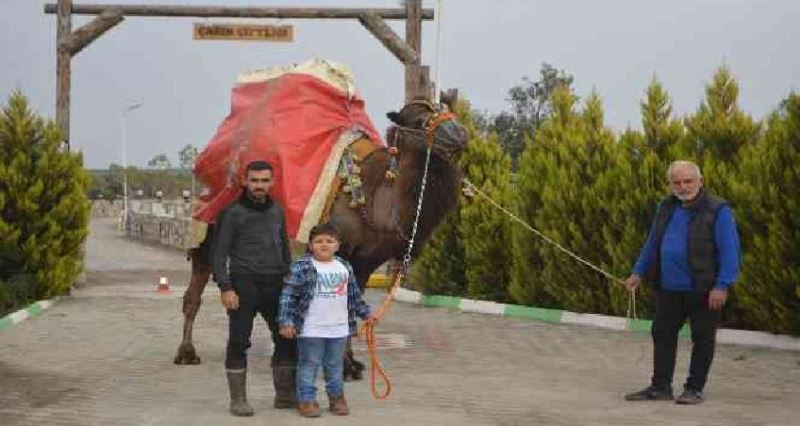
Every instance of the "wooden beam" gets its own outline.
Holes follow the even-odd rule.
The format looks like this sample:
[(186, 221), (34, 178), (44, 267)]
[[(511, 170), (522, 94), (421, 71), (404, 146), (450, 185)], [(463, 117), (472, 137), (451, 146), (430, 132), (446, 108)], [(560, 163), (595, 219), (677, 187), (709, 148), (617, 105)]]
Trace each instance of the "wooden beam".
[[(346, 8), (260, 7), (205, 6), (165, 5), (131, 5), (109, 4), (77, 4), (72, 6), (72, 13), (82, 15), (98, 15), (108, 9), (119, 9), (124, 16), (194, 17), (262, 18), (291, 19), (357, 19), (366, 13), (374, 13), (384, 19), (402, 20), (406, 18), (406, 11), (401, 8)], [(420, 15), (422, 19), (429, 20), (434, 19), (434, 9), (423, 9)], [(57, 13), (57, 5), (50, 3), (44, 5), (44, 12), (48, 14)]]
[(62, 39), (59, 43), (59, 50), (67, 52), (74, 56), (89, 44), (119, 23), (124, 19), (120, 10), (106, 10), (95, 19), (74, 31)]
[[(57, 125), (62, 132), (64, 148), (68, 151), (70, 147), (70, 101), (71, 79), (71, 54), (57, 49), (56, 56), (57, 54), (56, 109), (56, 121)], [(56, 41), (58, 46), (71, 32), (71, 14), (72, 0), (58, 0), (57, 7), (57, 28)]]
[(403, 63), (418, 63), (419, 58), (417, 52), (398, 36), (385, 22), (381, 17), (373, 13), (367, 13), (359, 18), (359, 22), (369, 31), (392, 53)]

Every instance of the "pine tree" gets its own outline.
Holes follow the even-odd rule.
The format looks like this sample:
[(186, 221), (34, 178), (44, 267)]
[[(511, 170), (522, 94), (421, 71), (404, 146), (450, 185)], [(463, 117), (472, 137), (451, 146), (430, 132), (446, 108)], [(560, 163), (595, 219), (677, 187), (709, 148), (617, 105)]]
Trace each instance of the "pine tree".
[[(459, 232), (464, 249), (464, 265), (467, 288), (467, 295), (471, 298), (504, 302), (508, 300), (507, 291), (511, 266), (511, 250), (509, 244), (511, 230), (509, 218), (501, 211), (481, 197), (475, 197), (469, 201), (464, 202), (460, 210), (460, 221)], [(477, 188), (501, 205), (508, 206), (511, 199), (511, 184), (510, 177), (511, 163), (509, 155), (502, 148), (495, 133), (486, 138), (478, 138), (471, 140), (469, 146), (460, 161), (466, 176)]]
[[(39, 117), (31, 111), (24, 96), (18, 92), (10, 96), (8, 103), (0, 113), (0, 208), (1, 260), (0, 279), (9, 280), (15, 275), (28, 274), (36, 277), (36, 298), (43, 298), (65, 293), (81, 268), (80, 247), (88, 233), (89, 207), (86, 197), (90, 176), (82, 169), (82, 155), (60, 150), (61, 135), (54, 124)], [(15, 256), (20, 258), (21, 262), (15, 261)]]
[(768, 118), (765, 135), (753, 146), (746, 147), (741, 158), (741, 173), (733, 188), (736, 199), (740, 201), (736, 209), (743, 250), (743, 258), (740, 282), (733, 286), (732, 290), (736, 303), (731, 312), (731, 320), (738, 325), (776, 332), (800, 335), (800, 262), (797, 257), (800, 252), (800, 201), (796, 195), (800, 182), (800, 94), (791, 94), (783, 103), (782, 107)]

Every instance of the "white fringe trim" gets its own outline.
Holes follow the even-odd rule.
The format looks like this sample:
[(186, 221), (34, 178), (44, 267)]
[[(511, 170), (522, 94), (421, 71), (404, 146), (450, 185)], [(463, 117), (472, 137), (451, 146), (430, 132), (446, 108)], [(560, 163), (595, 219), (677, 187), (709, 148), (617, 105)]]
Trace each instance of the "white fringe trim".
[(332, 184), (338, 170), (339, 163), (345, 148), (363, 136), (362, 132), (352, 130), (343, 132), (333, 147), (320, 175), (315, 188), (310, 198), (302, 217), (295, 240), (301, 243), (308, 243), (308, 239), (311, 228), (319, 223)]

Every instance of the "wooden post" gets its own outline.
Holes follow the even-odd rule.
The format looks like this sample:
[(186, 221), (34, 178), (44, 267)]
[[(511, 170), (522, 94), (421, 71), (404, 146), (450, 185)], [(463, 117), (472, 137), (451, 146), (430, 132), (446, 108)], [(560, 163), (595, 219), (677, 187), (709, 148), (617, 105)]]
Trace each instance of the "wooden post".
[(428, 100), (432, 100), (431, 95), (431, 84), (429, 67), (427, 66), (412, 64), (407, 64), (406, 67), (405, 79), (406, 91), (406, 103), (416, 98), (416, 99), (423, 98)]
[(422, 97), (430, 99), (430, 87), (429, 68), (426, 66), (421, 66), (421, 43), (422, 21), (422, 0), (406, 0), (406, 44), (417, 52), (417, 57), (415, 61), (411, 62), (406, 62), (405, 69), (405, 98), (406, 102)]
[[(419, 53), (421, 49), (422, 13), (422, 0), (406, 0), (406, 43)], [(415, 63), (420, 63), (419, 58)]]
[[(71, 53), (57, 48), (56, 54), (57, 58), (56, 117), (56, 122), (63, 135), (64, 148), (68, 151), (70, 147), (70, 98), (71, 76)], [(58, 0), (57, 7), (57, 41), (56, 45), (59, 46), (64, 39), (70, 35), (71, 31), (71, 14), (72, 0)]]

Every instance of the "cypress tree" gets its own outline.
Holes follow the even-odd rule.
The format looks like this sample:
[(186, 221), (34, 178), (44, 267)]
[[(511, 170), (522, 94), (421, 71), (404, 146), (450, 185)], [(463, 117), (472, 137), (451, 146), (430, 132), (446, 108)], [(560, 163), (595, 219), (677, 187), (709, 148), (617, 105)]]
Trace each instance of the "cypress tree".
[[(540, 224), (545, 223), (547, 218), (542, 219), (541, 214), (548, 196), (548, 185), (553, 181), (552, 176), (558, 173), (559, 167), (555, 153), (559, 144), (570, 138), (579, 137), (577, 129), (579, 119), (573, 110), (575, 100), (567, 88), (555, 89), (551, 101), (551, 115), (543, 123), (534, 139), (527, 138), (524, 149), (519, 159), (516, 198), (518, 216), (524, 221), (540, 231), (547, 233), (548, 229), (541, 228)], [(513, 258), (509, 294), (512, 300), (518, 303), (544, 307), (560, 307), (559, 299), (551, 293), (546, 281), (545, 270), (545, 259), (540, 251), (544, 250), (542, 239), (515, 223), (513, 227), (512, 252)], [(551, 237), (559, 238), (551, 233)]]
[[(558, 141), (553, 152), (558, 166), (556, 173), (550, 173), (544, 193), (542, 208), (539, 215), (540, 224), (553, 239), (594, 265), (608, 266), (608, 257), (604, 249), (602, 228), (609, 222), (608, 202), (602, 199), (596, 185), (601, 175), (608, 170), (615, 141), (615, 135), (604, 126), (604, 115), (601, 101), (595, 92), (587, 98), (583, 111), (579, 114), (575, 113), (574, 118), (563, 139)], [(610, 308), (610, 292), (613, 284), (599, 273), (575, 261), (551, 246), (542, 246), (541, 254), (545, 260), (543, 274), (545, 287), (567, 308), (585, 312), (608, 313)], [(560, 97), (554, 101), (565, 102), (558, 109), (560, 114), (569, 114), (567, 107), (569, 99)]]
[(82, 158), (80, 154), (65, 152), (60, 149), (61, 136), (56, 126), (33, 113), (23, 95), (18, 92), (12, 94), (0, 113), (0, 236), (0, 279), (13, 283), (15, 276), (24, 275), (35, 277), (35, 298), (44, 298), (66, 293), (81, 267), (80, 246), (88, 234), (89, 206), (85, 195), (91, 178), (82, 168)]
[(711, 82), (706, 88), (706, 98), (693, 115), (687, 118), (685, 124), (688, 131), (687, 147), (689, 159), (694, 159), (702, 170), (706, 186), (722, 197), (731, 199), (731, 184), (735, 170), (737, 155), (742, 147), (755, 142), (759, 137), (760, 125), (742, 111), (738, 104), (739, 85), (727, 67), (723, 66), (718, 69)]
[[(511, 265), (511, 251), (509, 243), (511, 230), (509, 218), (501, 211), (481, 197), (476, 197), (464, 203), (459, 211), (460, 217), (459, 231), (464, 250), (464, 266), (467, 289), (467, 295), (471, 298), (498, 301), (508, 301), (507, 290)], [(481, 191), (503, 206), (508, 206), (511, 199), (511, 184), (510, 180), (511, 160), (500, 144), (496, 133), (487, 137), (473, 139), (460, 161), (467, 177)]]
[[(631, 273), (632, 267), (645, 240), (658, 202), (667, 194), (666, 170), (672, 160), (685, 157), (685, 132), (682, 122), (673, 115), (670, 97), (658, 80), (654, 78), (646, 90), (645, 97), (640, 104), (643, 131), (628, 129), (620, 137), (607, 171), (599, 178), (597, 187), (609, 208), (609, 219), (603, 230), (605, 249), (610, 259), (609, 269), (616, 276), (623, 279)], [(626, 314), (628, 293), (619, 286), (611, 286), (611, 311), (618, 315)], [(639, 288), (637, 312), (640, 316), (647, 316), (652, 309), (651, 286), (643, 286)]]
[[(602, 224), (607, 221), (607, 212), (593, 186), (599, 175), (607, 168), (614, 141), (614, 134), (603, 126), (602, 105), (597, 94), (591, 94), (581, 115), (575, 111), (575, 97), (565, 88), (555, 92), (552, 99), (552, 115), (539, 130), (534, 143), (529, 145), (520, 162), (519, 195), (520, 212), (524, 220), (568, 249), (595, 264), (603, 263), (605, 256), (602, 250)], [(609, 307), (608, 282), (598, 273), (576, 262), (549, 244), (543, 244), (538, 238), (527, 231), (515, 231), (514, 262), (511, 289), (512, 298), (522, 303), (562, 307), (584, 311), (605, 312)]]
[(413, 263), (410, 271), (407, 286), (412, 289), (428, 294), (456, 296), (462, 296), (466, 294), (466, 279), (464, 275), (464, 250), (458, 230), (460, 218), (458, 212), (451, 212), (434, 232), (429, 240)]
[[(606, 221), (600, 225), (602, 234), (602, 248), (604, 252), (603, 268), (619, 279), (623, 279), (631, 273), (632, 262), (636, 257), (647, 232), (647, 224), (650, 218), (648, 208), (652, 201), (648, 199), (647, 180), (642, 178), (651, 167), (656, 156), (646, 148), (643, 133), (628, 128), (619, 138), (619, 142), (613, 146), (607, 169), (601, 173), (595, 184), (595, 190), (606, 209)], [(624, 315), (627, 309), (628, 297), (627, 292), (620, 283), (608, 280), (609, 314)], [(647, 309), (640, 306), (637, 310), (638, 315), (646, 315)]]
[(743, 258), (740, 282), (731, 288), (737, 303), (731, 313), (733, 323), (740, 326), (775, 332), (800, 335), (800, 263), (797, 258), (800, 251), (800, 201), (796, 195), (800, 182), (800, 94), (791, 94), (777, 111), (772, 114), (767, 121), (765, 134), (754, 146), (745, 148), (741, 157), (741, 173), (733, 188), (735, 197), (740, 203), (736, 210), (743, 249)]
[[(409, 287), (427, 294), (433, 294), (457, 296), (463, 296), (467, 294), (467, 286), (464, 265), (464, 246), (460, 232), (461, 218), (459, 212), (455, 211), (450, 213), (433, 233), (430, 239), (414, 261), (409, 276)], [(473, 118), (469, 103), (463, 99), (456, 103), (454, 112), (467, 131), (469, 138), (467, 150), (469, 150), (475, 139), (479, 137), (480, 131)]]

